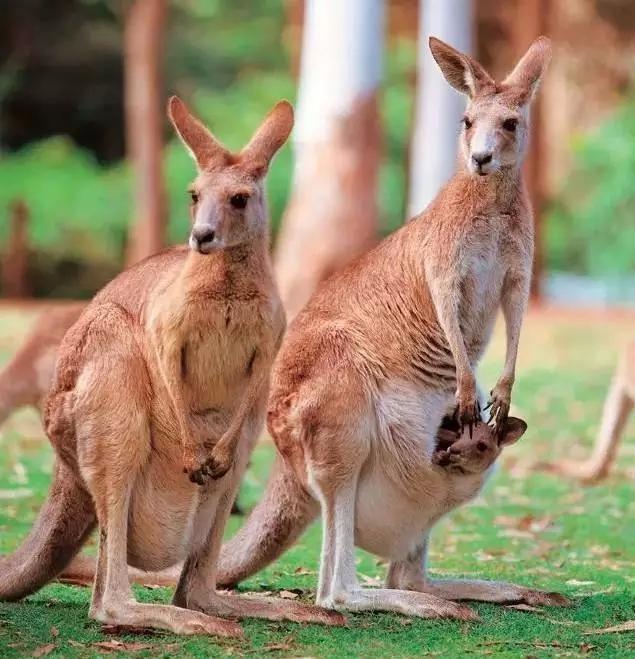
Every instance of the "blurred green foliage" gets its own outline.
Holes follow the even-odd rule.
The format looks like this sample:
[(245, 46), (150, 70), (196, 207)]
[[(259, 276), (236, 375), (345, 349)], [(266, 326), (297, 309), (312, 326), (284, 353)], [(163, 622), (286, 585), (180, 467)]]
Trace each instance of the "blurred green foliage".
[(580, 136), (573, 146), (573, 167), (561, 192), (553, 201), (547, 217), (546, 237), (549, 268), (599, 276), (621, 275), (635, 271), (635, 97), (631, 97), (618, 111), (590, 134)]
[[(11, 200), (25, 199), (31, 212), (29, 231), (36, 262), (34, 274), (36, 295), (57, 296), (77, 295), (87, 297), (123, 265), (126, 238), (132, 216), (130, 172), (126, 162), (102, 167), (93, 156), (64, 137), (52, 137), (0, 157), (0, 217), (6, 217)], [(223, 0), (197, 2), (192, 0), (175, 10), (166, 57), (170, 93), (175, 91), (187, 99), (196, 112), (228, 147), (235, 150), (245, 144), (270, 107), (282, 97), (295, 101), (296, 85), (279, 39), (284, 27), (280, 0), (268, 0), (249, 21), (245, 2), (233, 4)], [(403, 223), (407, 180), (406, 171), (415, 56), (413, 43), (393, 42), (387, 57), (382, 108), (385, 131), (380, 186), (382, 229), (385, 233)], [(169, 212), (169, 241), (184, 242), (188, 231), (187, 187), (195, 173), (193, 162), (166, 125), (165, 172)], [(268, 176), (267, 187), (272, 225), (275, 235), (290, 192), (293, 162), (292, 147), (287, 144), (280, 152)], [(0, 246), (6, 242), (9, 222), (0, 222)]]

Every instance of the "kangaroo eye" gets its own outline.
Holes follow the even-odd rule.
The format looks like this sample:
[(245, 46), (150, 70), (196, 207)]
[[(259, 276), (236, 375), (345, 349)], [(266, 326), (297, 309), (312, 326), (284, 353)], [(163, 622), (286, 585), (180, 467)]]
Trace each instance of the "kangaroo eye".
[(505, 120), (502, 125), (505, 130), (511, 132), (515, 132), (516, 129), (518, 124), (518, 120), (514, 118), (510, 118), (510, 119)]
[(486, 443), (482, 441), (479, 441), (477, 444), (477, 448), (480, 452), (484, 452), (486, 451), (488, 447)]
[(472, 127), (473, 123), (467, 116), (464, 116), (462, 120), (466, 129), (470, 129)]
[(230, 203), (233, 208), (240, 209), (244, 209), (247, 204), (249, 196), (246, 194), (236, 194), (230, 197)]
[(189, 190), (188, 192), (190, 196), (191, 200), (191, 203), (194, 204), (198, 203), (199, 199), (199, 197), (198, 193), (194, 190)]

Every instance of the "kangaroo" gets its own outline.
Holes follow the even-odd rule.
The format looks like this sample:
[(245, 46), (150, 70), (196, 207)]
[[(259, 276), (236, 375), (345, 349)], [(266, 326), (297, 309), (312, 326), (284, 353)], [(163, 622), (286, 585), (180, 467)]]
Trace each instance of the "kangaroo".
[[(504, 369), (490, 399), (496, 430), (504, 436), (514, 375), (520, 327), (528, 296), (533, 244), (532, 217), (520, 170), (528, 138), (528, 108), (550, 56), (550, 41), (543, 37), (534, 42), (509, 76), (499, 84), (476, 61), (435, 38), (430, 39), (431, 52), (449, 83), (469, 98), (460, 139), (459, 171), (426, 210), (361, 258), (326, 281), (292, 323), (273, 368), (267, 422), (279, 453), (266, 493), (241, 530), (223, 549), (219, 562), (218, 583), (233, 585), (278, 557), (322, 509), (323, 539), (317, 603), (332, 609), (396, 611), (426, 617), (448, 616), (463, 619), (475, 617), (470, 608), (447, 600), (473, 600), (559, 604), (563, 597), (508, 584), (474, 581), (428, 582), (423, 569), (429, 528), (442, 515), (478, 488), (454, 493), (447, 469), (432, 463), (437, 429), (458, 398), (458, 419), (463, 426), (479, 419), (474, 369), (488, 343), (498, 306), (502, 307), (507, 326), (507, 351)], [(418, 575), (410, 587), (389, 577), (386, 590), (362, 589), (355, 574), (354, 544), (394, 562), (390, 571)]]
[(66, 332), (78, 319), (86, 305), (81, 302), (74, 302), (52, 307), (41, 314), (35, 322), (34, 328), (27, 336), (20, 348), (0, 373), (0, 425), (16, 409), (25, 406), (41, 408), (48, 392), (53, 376), (58, 348)]
[(548, 470), (577, 479), (587, 484), (597, 483), (607, 477), (614, 462), (623, 436), (628, 419), (635, 403), (635, 342), (631, 342), (627, 346), (619, 360), (605, 400), (600, 428), (592, 454), (585, 462), (576, 462), (569, 460), (562, 460), (553, 464), (542, 465)]
[(461, 432), (459, 427), (452, 418), (445, 417), (437, 433), (435, 450), (431, 459), (432, 463), (443, 467), (454, 474), (479, 474), (488, 471), (500, 455), (504, 447), (514, 444), (525, 432), (528, 426), (525, 421), (509, 416), (503, 427), (503, 433), (497, 433), (496, 428), (485, 424), (477, 424), (472, 437), (466, 432)]
[[(272, 272), (263, 181), (270, 162), (293, 128), (293, 110), (286, 101), (277, 104), (242, 151), (232, 154), (200, 123), (177, 97), (169, 99), (168, 116), (197, 164), (198, 174), (190, 190), (192, 225), (188, 247), (174, 247), (143, 261), (118, 276), (99, 292), (63, 339), (44, 417), (46, 430), (58, 457), (51, 492), (27, 540), (16, 552), (0, 563), (0, 600), (17, 600), (47, 583), (69, 563), (97, 522), (99, 526), (99, 549), (90, 612), (92, 618), (107, 624), (164, 629), (177, 633), (204, 633), (235, 637), (242, 635), (240, 624), (217, 616), (257, 617), (342, 624), (343, 617), (295, 602), (228, 596), (216, 592), (215, 567), (226, 521), (250, 452), (264, 420), (270, 368), (286, 324)], [(172, 605), (138, 604), (133, 598), (126, 565), (146, 570), (160, 570), (184, 560)]]

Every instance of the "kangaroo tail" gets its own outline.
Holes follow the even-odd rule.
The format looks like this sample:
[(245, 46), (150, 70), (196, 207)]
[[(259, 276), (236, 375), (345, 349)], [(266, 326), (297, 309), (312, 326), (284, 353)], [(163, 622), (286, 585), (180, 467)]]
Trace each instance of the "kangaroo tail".
[(55, 466), (53, 482), (48, 496), (28, 537), (14, 553), (0, 559), (0, 601), (14, 601), (34, 592), (57, 576), (76, 554), (96, 524), (96, 517), (92, 500), (75, 474), (58, 459)]
[(233, 538), (223, 546), (218, 563), (217, 582), (220, 587), (233, 586), (261, 569), (279, 557), (302, 533), (319, 512), (319, 504), (304, 488), (290, 466), (278, 455), (268, 484), (263, 497), (251, 513), (243, 526)]

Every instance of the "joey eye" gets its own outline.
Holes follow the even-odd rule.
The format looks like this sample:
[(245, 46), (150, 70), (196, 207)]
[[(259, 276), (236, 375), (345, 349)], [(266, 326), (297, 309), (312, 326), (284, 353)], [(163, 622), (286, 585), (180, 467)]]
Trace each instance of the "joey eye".
[(246, 206), (248, 201), (249, 195), (243, 193), (239, 194), (235, 194), (230, 197), (230, 203), (233, 208), (238, 209), (244, 209)]
[(472, 127), (473, 123), (467, 116), (462, 117), (462, 121), (466, 129), (470, 129)]
[(505, 120), (502, 125), (505, 130), (509, 132), (515, 132), (516, 129), (518, 124), (518, 120), (514, 118), (510, 118), (510, 119)]
[(188, 192), (190, 196), (191, 201), (192, 205), (198, 203), (199, 199), (199, 197), (198, 193), (194, 190), (189, 190)]
[(482, 441), (478, 441), (477, 445), (477, 449), (481, 452), (485, 452), (486, 451), (488, 447), (486, 443)]

